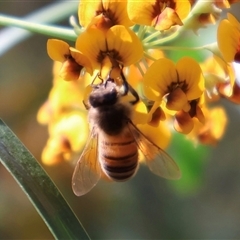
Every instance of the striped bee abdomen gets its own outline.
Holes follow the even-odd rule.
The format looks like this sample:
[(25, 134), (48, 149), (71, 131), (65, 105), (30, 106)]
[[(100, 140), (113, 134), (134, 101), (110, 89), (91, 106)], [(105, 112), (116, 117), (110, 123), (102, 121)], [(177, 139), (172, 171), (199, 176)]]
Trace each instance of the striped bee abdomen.
[(103, 170), (106, 175), (111, 179), (117, 181), (124, 181), (132, 177), (135, 173), (137, 169), (138, 165), (138, 150), (135, 141), (132, 136), (123, 136), (125, 135), (117, 136), (105, 136), (99, 142), (99, 159)]

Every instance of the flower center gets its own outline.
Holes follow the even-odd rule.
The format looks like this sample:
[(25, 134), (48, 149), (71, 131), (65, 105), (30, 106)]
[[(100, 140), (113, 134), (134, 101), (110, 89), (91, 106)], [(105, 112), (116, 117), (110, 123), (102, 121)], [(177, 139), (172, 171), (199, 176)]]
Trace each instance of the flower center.
[(111, 10), (107, 9), (102, 9), (104, 10), (100, 10), (96, 11), (96, 16), (102, 15), (101, 21), (99, 21), (99, 24), (103, 25), (106, 29), (118, 24), (117, 18), (116, 18), (114, 13)]
[(102, 63), (105, 58), (108, 57), (109, 57), (110, 60), (113, 66), (114, 67), (115, 67), (122, 63), (122, 58), (118, 51), (114, 49), (112, 50), (104, 51), (100, 51), (97, 57), (97, 61), (100, 63)]
[(157, 0), (153, 6), (153, 8), (152, 17), (154, 18), (161, 14), (166, 7), (170, 7), (170, 8), (174, 9), (176, 5), (177, 4), (170, 0), (165, 1), (167, 0)]
[(168, 87), (168, 93), (172, 92), (178, 88), (180, 88), (184, 91), (182, 92), (186, 92), (188, 88), (188, 86), (185, 80), (183, 81), (172, 82), (170, 83), (172, 84), (168, 85), (167, 89)]

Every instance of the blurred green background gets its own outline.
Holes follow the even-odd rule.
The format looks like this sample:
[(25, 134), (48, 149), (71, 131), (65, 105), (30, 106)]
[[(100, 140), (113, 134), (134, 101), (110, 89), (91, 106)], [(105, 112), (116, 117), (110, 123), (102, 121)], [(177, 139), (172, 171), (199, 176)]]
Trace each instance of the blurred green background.
[[(220, 101), (229, 115), (229, 121), (225, 136), (216, 148), (202, 147), (196, 148), (180, 135), (175, 136), (168, 152), (178, 161), (183, 173), (182, 181), (172, 182), (159, 178), (151, 173), (145, 166), (141, 166), (136, 176), (126, 183), (109, 183), (102, 181), (88, 194), (79, 198), (74, 195), (71, 189), (71, 177), (74, 167), (64, 162), (52, 167), (43, 166), (57, 185), (91, 237), (96, 239), (240, 239), (240, 147), (240, 107), (224, 101)], [(47, 56), (46, 45), (47, 37), (36, 34), (14, 46), (9, 50), (0, 56), (0, 116), (41, 163), (41, 152), (48, 138), (47, 127), (39, 125), (36, 120), (36, 114), (40, 106), (46, 99), (52, 83), (52, 60)], [(0, 165), (0, 239), (54, 239), (38, 214), (15, 181), (2, 165)], [(22, 17), (55, 1), (0, 1), (0, 13)], [(239, 18), (239, 4), (234, 4), (230, 10)], [(212, 35), (204, 31), (199, 31), (202, 39), (208, 40)], [(4, 28), (0, 26), (0, 53), (3, 48), (2, 44), (5, 40), (1, 34)], [(67, 25), (69, 20), (65, 19), (58, 24)], [(7, 39), (15, 38), (9, 34)]]

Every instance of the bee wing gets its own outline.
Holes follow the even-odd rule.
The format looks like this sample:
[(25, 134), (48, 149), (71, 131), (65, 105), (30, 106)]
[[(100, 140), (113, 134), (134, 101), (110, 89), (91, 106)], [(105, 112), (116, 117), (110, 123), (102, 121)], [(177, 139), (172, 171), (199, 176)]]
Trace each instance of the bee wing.
[(85, 194), (91, 190), (97, 183), (99, 180), (101, 176), (101, 168), (98, 160), (97, 147), (97, 134), (95, 134), (94, 128), (93, 128), (90, 135), (86, 145), (76, 165), (72, 178), (72, 188), (75, 195), (80, 196)]
[(163, 150), (155, 144), (149, 140), (148, 139), (134, 124), (130, 121), (128, 125), (129, 129), (133, 136), (135, 140), (138, 147), (143, 154), (146, 160), (146, 162), (150, 170), (155, 174), (164, 178), (169, 179), (179, 179), (181, 176), (181, 172), (178, 166), (172, 158)]

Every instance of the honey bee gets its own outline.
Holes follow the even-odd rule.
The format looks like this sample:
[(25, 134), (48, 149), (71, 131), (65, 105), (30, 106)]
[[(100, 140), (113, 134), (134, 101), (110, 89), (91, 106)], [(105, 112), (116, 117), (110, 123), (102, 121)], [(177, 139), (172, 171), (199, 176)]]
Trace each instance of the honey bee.
[[(182, 176), (179, 168), (172, 158), (164, 151), (152, 142), (135, 126), (131, 120), (132, 110), (132, 104), (136, 103), (139, 99), (138, 95), (132, 87), (125, 82), (125, 90), (122, 94), (115, 82), (110, 77), (106, 81), (94, 86), (92, 91), (89, 96), (89, 112), (88, 116), (90, 127), (90, 135), (85, 147), (76, 165), (72, 179), (72, 186), (74, 193), (78, 196), (84, 195), (92, 189), (97, 183), (103, 173), (110, 179), (114, 181), (125, 181), (134, 176), (137, 171), (139, 163), (139, 149), (143, 154), (149, 168), (153, 173), (167, 179), (178, 179)], [(122, 101), (122, 96), (126, 94), (129, 90), (135, 97), (135, 101), (130, 102)]]

